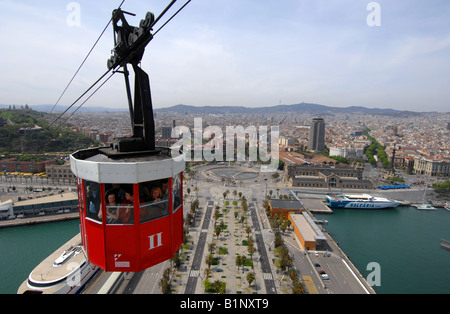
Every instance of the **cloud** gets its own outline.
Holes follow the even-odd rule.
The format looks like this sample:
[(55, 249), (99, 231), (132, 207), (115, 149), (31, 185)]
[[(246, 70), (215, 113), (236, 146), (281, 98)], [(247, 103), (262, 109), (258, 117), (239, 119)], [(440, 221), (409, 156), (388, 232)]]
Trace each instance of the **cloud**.
[[(431, 100), (436, 104), (435, 110), (448, 110), (449, 89), (445, 87), (450, 66), (449, 4), (442, 0), (435, 0), (425, 3), (417, 0), (379, 1), (381, 8), (381, 27), (367, 27), (367, 3), (356, 0), (277, 1), (273, 0), (195, 0), (158, 34), (146, 50), (142, 66), (150, 76), (155, 107), (166, 107), (181, 103), (196, 105), (222, 105), (267, 106), (282, 102), (287, 104), (305, 101), (334, 106), (349, 105), (372, 105), (423, 110), (423, 102)], [(0, 103), (35, 104), (55, 102), (103, 29), (111, 15), (112, 9), (120, 3), (79, 1), (81, 9), (81, 27), (69, 27), (66, 22), (68, 2), (49, 0), (38, 2), (26, 0), (17, 1), (3, 0), (0, 15), (0, 26), (4, 31), (2, 35), (7, 48), (0, 51), (4, 64), (0, 78)], [(113, 45), (111, 28), (109, 28), (63, 99), (62, 104), (70, 104), (106, 71), (106, 63)], [(119, 73), (85, 106), (94, 105), (127, 106), (123, 78)], [(157, 15), (168, 4), (159, 1), (150, 3), (134, 0), (126, 0), (124, 9), (136, 13), (136, 17), (129, 17), (130, 24), (137, 24), (147, 11), (153, 11)]]

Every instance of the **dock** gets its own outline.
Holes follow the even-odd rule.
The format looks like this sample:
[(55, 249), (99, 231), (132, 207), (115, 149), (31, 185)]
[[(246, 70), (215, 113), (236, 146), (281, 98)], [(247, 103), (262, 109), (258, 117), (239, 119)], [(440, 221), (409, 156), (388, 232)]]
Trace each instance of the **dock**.
[(63, 221), (68, 220), (79, 219), (78, 204), (78, 197), (76, 193), (70, 192), (68, 193), (64, 193), (19, 201), (12, 203), (10, 217), (15, 217), (12, 219), (0, 220), (0, 228), (4, 228), (45, 223)]
[(45, 216), (32, 217), (24, 218), (16, 218), (16, 219), (0, 221), (0, 229), (27, 225), (31, 225), (47, 223), (56, 222), (79, 219), (79, 213), (77, 212), (75, 213), (68, 213)]

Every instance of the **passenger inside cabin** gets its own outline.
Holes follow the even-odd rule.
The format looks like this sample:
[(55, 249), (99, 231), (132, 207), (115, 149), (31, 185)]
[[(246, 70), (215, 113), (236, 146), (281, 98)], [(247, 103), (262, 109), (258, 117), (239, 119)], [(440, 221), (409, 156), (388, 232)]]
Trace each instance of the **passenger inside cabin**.
[[(108, 192), (106, 196), (106, 208), (107, 220), (107, 224), (117, 224), (119, 221), (118, 209), (119, 209), (118, 205), (119, 205), (117, 201), (116, 200), (116, 194), (113, 192)], [(100, 210), (99, 217), (101, 220), (101, 212)]]
[(86, 216), (97, 221), (101, 221), (101, 217), (99, 220), (99, 216), (101, 201), (100, 190), (100, 186), (98, 183), (86, 181), (85, 184), (86, 188), (85, 192), (86, 200)]
[(140, 183), (140, 190), (145, 191), (146, 187), (151, 187), (150, 197), (147, 197), (147, 193), (140, 193), (140, 219), (141, 223), (169, 215), (168, 192), (166, 198), (163, 197), (164, 181), (153, 181), (153, 182)]
[(160, 187), (153, 187), (152, 190), (151, 194), (152, 202), (160, 202), (162, 197), (162, 192)]
[[(116, 197), (116, 201), (119, 205), (125, 198), (125, 191), (121, 186), (120, 184), (111, 184), (110, 187), (105, 194), (106, 194), (106, 196), (110, 193), (114, 193)], [(105, 188), (109, 186), (105, 184)], [(106, 200), (107, 202), (107, 199)]]
[(148, 186), (148, 183), (140, 183), (139, 186), (139, 197), (140, 203), (148, 202), (151, 201), (152, 197), (152, 195)]
[(118, 215), (119, 216), (118, 223), (121, 224), (133, 224), (134, 222), (134, 197), (131, 191), (126, 191), (125, 195), (125, 199), (121, 204)]
[(162, 199), (169, 199), (169, 184), (167, 180), (166, 180), (162, 182), (161, 187)]

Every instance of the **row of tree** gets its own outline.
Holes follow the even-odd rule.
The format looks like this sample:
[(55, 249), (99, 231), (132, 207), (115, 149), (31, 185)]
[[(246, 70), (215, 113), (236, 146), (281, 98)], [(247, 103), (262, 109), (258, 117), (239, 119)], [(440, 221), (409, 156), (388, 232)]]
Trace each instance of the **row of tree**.
[(385, 168), (389, 167), (390, 163), (388, 159), (387, 155), (382, 145), (373, 137), (369, 134), (370, 130), (366, 129), (363, 133), (371, 140), (372, 144), (367, 148), (365, 153), (369, 161), (372, 165), (376, 165), (377, 161), (374, 156), (376, 155)]
[(445, 182), (441, 183), (434, 183), (432, 186), (433, 190), (434, 188), (436, 192), (442, 193), (446, 193), (450, 192), (450, 180), (446, 180)]
[(277, 264), (282, 271), (288, 271), (290, 278), (292, 282), (292, 294), (306, 294), (304, 286), (299, 277), (298, 273), (292, 268), (293, 264), (293, 260), (286, 245), (285, 244), (281, 232), (285, 232), (288, 227), (291, 226), (291, 221), (285, 218), (283, 213), (279, 218), (276, 214), (272, 216), (269, 205), (269, 199), (263, 204), (270, 222), (271, 226), (275, 233), (275, 238), (274, 243), (275, 251), (278, 257)]

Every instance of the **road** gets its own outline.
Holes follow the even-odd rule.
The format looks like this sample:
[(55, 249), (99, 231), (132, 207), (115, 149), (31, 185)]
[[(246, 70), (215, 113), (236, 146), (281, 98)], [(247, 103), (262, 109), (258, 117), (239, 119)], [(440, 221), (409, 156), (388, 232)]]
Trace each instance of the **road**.
[(186, 286), (185, 294), (194, 294), (197, 286), (199, 276), (200, 276), (201, 265), (203, 260), (203, 255), (206, 244), (207, 233), (211, 219), (212, 211), (214, 202), (209, 200), (202, 226), (201, 233), (198, 239), (194, 256), (192, 263), (190, 274)]
[(253, 230), (257, 247), (257, 249), (260, 254), (261, 269), (262, 271), (267, 294), (276, 294), (276, 289), (274, 280), (272, 276), (272, 272), (271, 267), (263, 237), (261, 232), (261, 228), (260, 223), (258, 219), (258, 215), (254, 203), (249, 203), (250, 216), (251, 216), (254, 229)]

